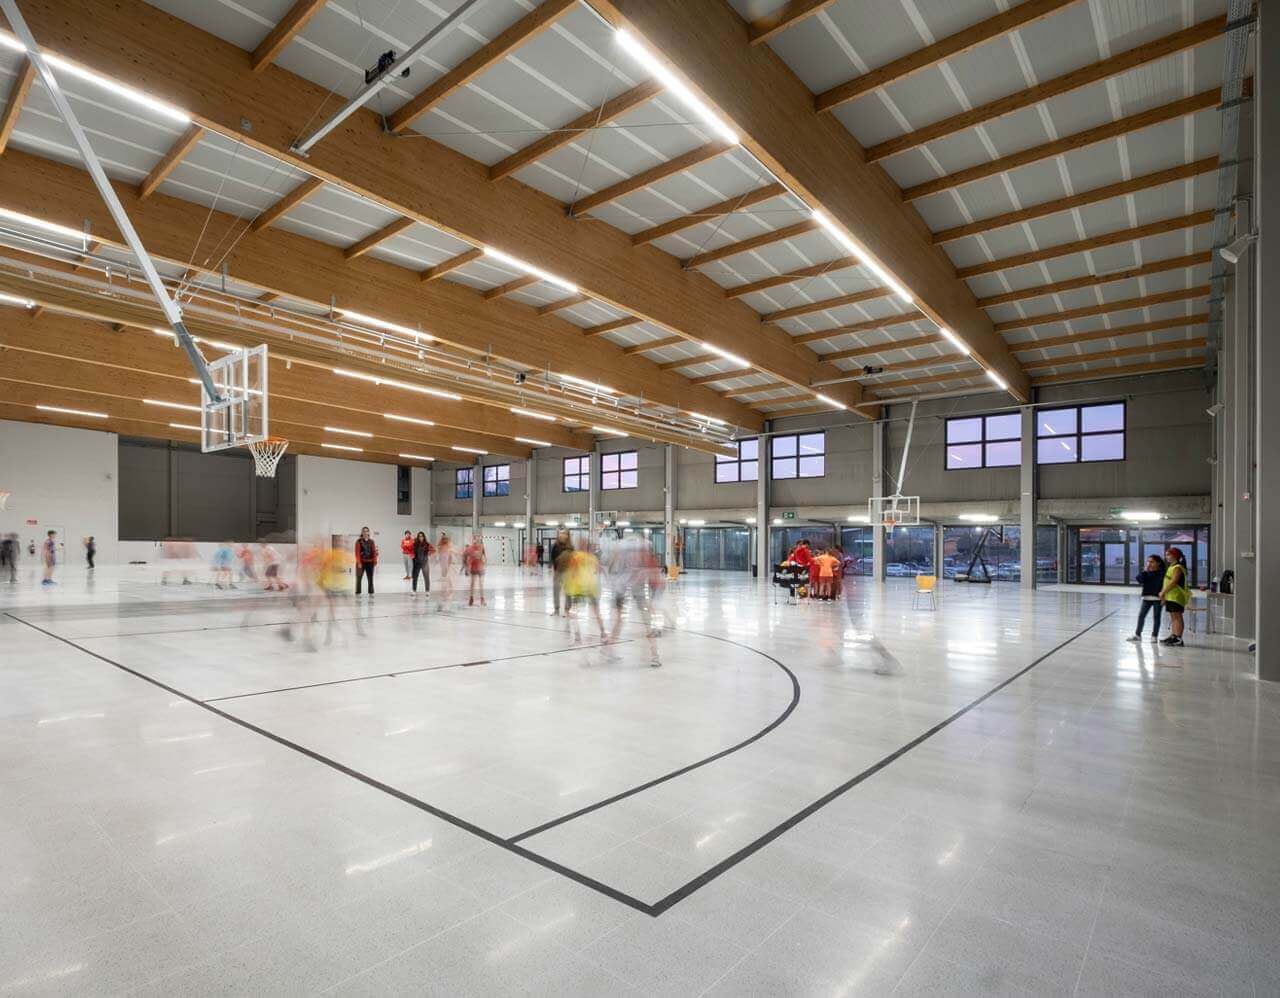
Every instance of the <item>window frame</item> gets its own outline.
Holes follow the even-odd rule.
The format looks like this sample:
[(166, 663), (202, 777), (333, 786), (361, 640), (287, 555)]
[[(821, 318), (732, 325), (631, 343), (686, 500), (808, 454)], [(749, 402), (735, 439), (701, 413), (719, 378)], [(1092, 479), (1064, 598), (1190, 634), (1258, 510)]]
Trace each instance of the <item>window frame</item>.
[[(486, 498), (506, 497), (510, 495), (510, 463), (485, 465), (483, 469), (482, 482), (482, 495)], [(500, 490), (498, 486), (505, 486), (505, 491)], [(489, 491), (491, 483), (495, 491)], [(505, 471), (505, 476), (501, 473)]]
[[(713, 468), (713, 484), (718, 485), (754, 483), (759, 481), (761, 460), (760, 451), (760, 437), (754, 437), (736, 441), (736, 457), (731, 458), (718, 454), (714, 455)], [(743, 444), (756, 443), (756, 456), (752, 458), (743, 458), (742, 453)], [(756, 476), (749, 478), (744, 478), (742, 472), (742, 464), (756, 464)], [(731, 479), (720, 480), (720, 468), (735, 467), (735, 477)], [(824, 443), (824, 460), (825, 458), (825, 441)]]
[[(1021, 455), (1018, 461), (1012, 464), (999, 464), (991, 465), (987, 463), (988, 444), (1016, 442), (1022, 444), (1022, 431), (1020, 413), (996, 412), (998, 413), (979, 413), (945, 418), (942, 459), (944, 472), (959, 472), (979, 470), (996, 470), (1020, 467)], [(951, 467), (949, 463), (949, 451), (952, 446), (977, 446), (980, 450), (980, 460), (977, 465), (964, 467)], [(953, 444), (949, 439), (949, 428), (952, 423), (969, 421), (975, 419), (980, 420), (981, 430), (978, 439), (961, 441)], [(993, 419), (1012, 416), (1018, 419), (1018, 434), (1013, 437), (992, 437), (988, 435), (988, 421)]]
[[(578, 494), (590, 491), (591, 454), (562, 458), (562, 493), (571, 494)], [(576, 479), (579, 483), (579, 487), (572, 489), (568, 487), (570, 478)], [(575, 470), (570, 472), (570, 462), (573, 462)], [(585, 466), (580, 463), (586, 461)]]
[[(1119, 463), (1127, 460), (1127, 436), (1128, 432), (1127, 399), (1105, 402), (1046, 406), (1038, 407), (1035, 442), (1035, 461), (1037, 465), (1054, 466), (1086, 463), (1093, 464)], [(1087, 431), (1083, 429), (1085, 410), (1118, 406), (1121, 410), (1121, 429), (1093, 430)], [(1115, 457), (1088, 459), (1083, 456), (1085, 438), (1113, 436), (1120, 435), (1121, 456)], [(1055, 434), (1041, 434), (1040, 412), (1059, 412), (1067, 410), (1075, 410), (1075, 430), (1069, 433)], [(1074, 455), (1071, 461), (1040, 461), (1040, 440), (1069, 440), (1074, 441)]]
[[(638, 488), (638, 449), (601, 452), (599, 464), (600, 486), (601, 491), (620, 491)], [(634, 472), (636, 476), (636, 482), (632, 485), (622, 485), (622, 475), (628, 471)], [(636, 465), (630, 468), (623, 468), (623, 457), (633, 457)], [(618, 484), (610, 486), (606, 484), (606, 475), (616, 476)], [(616, 466), (612, 469), (607, 468), (606, 464), (611, 458), (616, 460)]]
[[(809, 430), (786, 434), (781, 434), (770, 437), (769, 452), (769, 473), (771, 481), (796, 481), (804, 479), (825, 478), (826, 462), (826, 430)], [(801, 455), (799, 438), (814, 435), (822, 437), (822, 451), (816, 455)], [(803, 475), (799, 474), (800, 462), (804, 457), (820, 457), (822, 461), (822, 473), (817, 475)], [(795, 451), (792, 455), (775, 456), (776, 445), (780, 441), (791, 439), (795, 441)], [(776, 462), (780, 460), (793, 462), (795, 473), (789, 476), (778, 477), (775, 470)]]
[(455, 475), (455, 499), (474, 499), (474, 466), (456, 468)]

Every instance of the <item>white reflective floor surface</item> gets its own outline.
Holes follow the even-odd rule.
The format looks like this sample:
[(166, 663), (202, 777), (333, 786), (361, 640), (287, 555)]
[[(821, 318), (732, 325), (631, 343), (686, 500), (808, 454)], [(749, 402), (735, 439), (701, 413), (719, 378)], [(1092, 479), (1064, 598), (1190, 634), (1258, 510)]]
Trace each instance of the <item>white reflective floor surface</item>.
[(152, 568), (71, 570), (48, 592), (28, 572), (0, 585), (0, 994), (877, 995), (897, 994), (1280, 995), (1280, 690), (1255, 682), (1245, 649), (1223, 637), (1190, 636), (1184, 649), (1126, 643), (1138, 609), (1133, 596), (945, 584), (938, 610), (913, 610), (910, 584), (860, 585), (844, 603), (785, 605), (740, 574), (691, 573), (668, 593), (661, 668), (652, 668), (641, 624), (628, 618), (619, 644), (604, 649), (586, 621), (580, 646), (551, 615), (548, 577), (493, 573), (487, 608), (436, 605), (405, 593), (394, 565), (382, 567), (377, 598), (338, 601), (336, 625), (317, 627), (309, 650), (288, 595), (159, 584)]

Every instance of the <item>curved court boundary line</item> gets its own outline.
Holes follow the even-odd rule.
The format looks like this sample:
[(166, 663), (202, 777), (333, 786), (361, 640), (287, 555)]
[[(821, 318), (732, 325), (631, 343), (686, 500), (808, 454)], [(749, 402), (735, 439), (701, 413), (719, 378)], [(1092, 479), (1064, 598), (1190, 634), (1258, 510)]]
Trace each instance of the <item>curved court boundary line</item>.
[(721, 759), (753, 743), (771, 732), (785, 722), (799, 704), (801, 688), (796, 676), (787, 666), (771, 655), (745, 644), (730, 639), (695, 631), (686, 632), (737, 646), (764, 657), (784, 672), (792, 683), (792, 697), (786, 708), (771, 722), (749, 737), (716, 753), (610, 797), (534, 827), (507, 839), (509, 843), (516, 843), (593, 812)]

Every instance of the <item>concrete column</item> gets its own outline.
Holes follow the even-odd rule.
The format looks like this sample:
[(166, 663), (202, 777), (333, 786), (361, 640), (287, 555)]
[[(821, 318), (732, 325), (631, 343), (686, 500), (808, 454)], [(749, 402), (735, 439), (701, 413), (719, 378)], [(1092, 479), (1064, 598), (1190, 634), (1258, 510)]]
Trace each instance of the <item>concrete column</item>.
[(415, 496), (421, 496), (420, 500), (415, 500), (414, 505), (416, 513), (430, 542), (435, 543), (432, 520), (433, 504), (433, 468), (415, 469), (411, 472), (411, 480), (413, 484)]
[(592, 451), (590, 461), (590, 472), (588, 498), (588, 525), (589, 537), (594, 540), (598, 535), (596, 517), (601, 505), (600, 476), (600, 467), (601, 445), (597, 439)]
[(676, 503), (676, 457), (675, 445), (668, 444), (665, 448), (664, 520), (665, 536), (665, 564), (669, 566), (675, 564), (675, 532), (677, 528), (675, 515)]
[[(1257, 578), (1253, 597), (1256, 626), (1258, 678), (1280, 681), (1280, 613), (1262, 604), (1266, 594), (1280, 593), (1280, 432), (1280, 394), (1275, 387), (1280, 381), (1280, 11), (1273, 5), (1260, 5), (1256, 55), (1254, 115), (1254, 190), (1257, 195), (1255, 221), (1260, 238), (1249, 258), (1255, 270), (1258, 304), (1254, 332), (1256, 344), (1254, 374), (1256, 402), (1253, 418), (1256, 467), (1254, 486), (1254, 500)], [(1276, 101), (1271, 100), (1270, 88), (1277, 87)]]
[(536, 450), (530, 456), (526, 463), (525, 494), (525, 549), (535, 548), (537, 541), (535, 519), (536, 469)]
[[(768, 447), (768, 438), (762, 435), (758, 440), (758, 475), (756, 495), (756, 553), (757, 575), (764, 585), (770, 584), (772, 572), (769, 544), (770, 537), (769, 494), (771, 477), (766, 459)], [(763, 430), (767, 433), (771, 427), (771, 421), (765, 421)]]
[[(877, 421), (871, 424), (872, 442), (872, 498), (884, 497), (887, 422)], [(885, 576), (885, 530), (873, 522), (872, 527), (873, 549), (873, 568), (872, 579), (883, 580)], [(887, 405), (883, 411), (888, 412)]]
[(1036, 471), (1035, 434), (1036, 424), (1034, 407), (1029, 405), (1021, 409), (1020, 516), (1020, 562), (1021, 588), (1034, 589), (1036, 584), (1035, 531), (1037, 519), (1038, 491)]
[(479, 533), (480, 529), (481, 507), (481, 499), (483, 488), (483, 472), (482, 457), (476, 456), (473, 467), (471, 529), (473, 534)]
[[(1231, 299), (1233, 336), (1236, 346), (1233, 352), (1234, 390), (1229, 402), (1234, 430), (1229, 501), (1234, 507), (1234, 545), (1227, 553), (1235, 573), (1235, 636), (1252, 639), (1256, 630), (1254, 598), (1257, 591), (1254, 528), (1254, 455), (1261, 440), (1252, 424), (1251, 415), (1265, 389), (1255, 385), (1251, 363), (1259, 347), (1250, 345), (1254, 335), (1253, 282), (1254, 250), (1243, 251), (1226, 284), (1225, 294)], [(1252, 216), (1249, 198), (1236, 201), (1236, 236), (1249, 232)]]

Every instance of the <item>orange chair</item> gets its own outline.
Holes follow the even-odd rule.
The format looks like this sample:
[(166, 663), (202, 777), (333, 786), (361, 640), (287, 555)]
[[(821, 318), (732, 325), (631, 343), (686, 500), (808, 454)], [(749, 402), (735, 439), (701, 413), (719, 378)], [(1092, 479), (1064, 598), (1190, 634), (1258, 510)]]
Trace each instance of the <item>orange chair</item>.
[(927, 600), (929, 609), (937, 610), (937, 594), (936, 589), (937, 577), (933, 575), (916, 575), (916, 588), (913, 598), (913, 609), (919, 609)]

